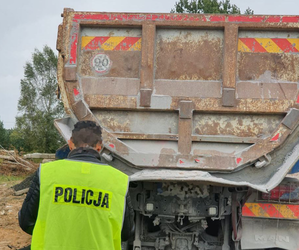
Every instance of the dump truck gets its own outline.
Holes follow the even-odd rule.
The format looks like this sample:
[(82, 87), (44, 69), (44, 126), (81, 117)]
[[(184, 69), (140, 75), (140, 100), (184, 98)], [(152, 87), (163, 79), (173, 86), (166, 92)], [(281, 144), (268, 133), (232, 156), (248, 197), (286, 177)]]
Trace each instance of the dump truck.
[(92, 120), (103, 127), (103, 139), (102, 160), (130, 176), (130, 194), (135, 213), (135, 236), (129, 241), (122, 244), (123, 249), (148, 250), (269, 249), (299, 249), (299, 183), (296, 174), (289, 175), (299, 158), (299, 31), (299, 16), (188, 14), (82, 12), (64, 8), (62, 23), (59, 27), (57, 43), (58, 57), (58, 94), (64, 105), (67, 117), (54, 121), (57, 128), (66, 141), (70, 138), (72, 128), (77, 121)]

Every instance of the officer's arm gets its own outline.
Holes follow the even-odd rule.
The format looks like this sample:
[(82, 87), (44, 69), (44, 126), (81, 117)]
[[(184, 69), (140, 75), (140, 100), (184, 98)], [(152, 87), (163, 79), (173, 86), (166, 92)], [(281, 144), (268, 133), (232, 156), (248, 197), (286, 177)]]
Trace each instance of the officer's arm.
[(37, 217), (39, 203), (40, 191), (39, 172), (39, 168), (34, 175), (34, 177), (26, 197), (24, 201), (21, 209), (19, 212), (18, 216), (19, 220), (19, 224), (23, 231), (27, 233), (32, 235), (33, 230)]
[(134, 235), (134, 230), (135, 226), (134, 221), (134, 212), (129, 193), (126, 198), (126, 204), (124, 220), (123, 225), (122, 231), (121, 235), (122, 241), (127, 241), (130, 237)]

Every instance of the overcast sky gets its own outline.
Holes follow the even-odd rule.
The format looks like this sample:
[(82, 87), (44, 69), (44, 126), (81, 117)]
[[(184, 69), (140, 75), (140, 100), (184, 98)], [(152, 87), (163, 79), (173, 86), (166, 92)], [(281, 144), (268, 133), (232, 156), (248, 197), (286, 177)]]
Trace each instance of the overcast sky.
[[(12, 128), (15, 124), (15, 117), (17, 114), (17, 104), (20, 94), (20, 81), (23, 77), (24, 66), (26, 62), (31, 60), (31, 55), (35, 48), (42, 50), (44, 45), (48, 45), (56, 52), (56, 45), (57, 29), (62, 20), (61, 14), (66, 7), (79, 11), (131, 12), (161, 12), (168, 13), (173, 7), (176, 0), (112, 0), (108, 1), (98, 0), (53, 0), (49, 1), (31, 0), (22, 1), (20, 0), (9, 0), (2, 3), (1, 8), (0, 22), (2, 33), (0, 41), (0, 120), (4, 122), (5, 128)], [(230, 0), (240, 8), (242, 12), (249, 6), (257, 14), (299, 15), (299, 0), (245, 0)]]

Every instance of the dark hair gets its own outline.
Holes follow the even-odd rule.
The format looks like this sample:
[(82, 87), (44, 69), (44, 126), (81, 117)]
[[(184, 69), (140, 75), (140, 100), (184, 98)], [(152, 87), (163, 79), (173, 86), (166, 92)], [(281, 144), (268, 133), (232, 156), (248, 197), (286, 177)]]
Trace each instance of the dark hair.
[(76, 147), (80, 147), (84, 145), (85, 144), (92, 147), (96, 146), (97, 143), (102, 142), (102, 134), (101, 127), (94, 122), (92, 121), (79, 121), (74, 125), (74, 129), (72, 131), (72, 138), (71, 138)]

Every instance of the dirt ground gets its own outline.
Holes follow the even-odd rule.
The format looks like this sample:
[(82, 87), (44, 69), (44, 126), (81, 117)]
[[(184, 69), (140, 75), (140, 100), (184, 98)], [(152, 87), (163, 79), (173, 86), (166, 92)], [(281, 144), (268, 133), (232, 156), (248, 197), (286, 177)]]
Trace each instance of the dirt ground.
[(29, 245), (31, 241), (31, 236), (22, 231), (18, 223), (18, 212), (20, 209), (25, 198), (26, 194), (18, 196), (14, 196), (14, 191), (11, 187), (21, 181), (14, 182), (8, 181), (10, 182), (5, 182), (0, 184), (0, 250), (6, 250), (19, 249)]
[[(12, 187), (20, 183), (28, 176), (32, 175), (35, 169), (30, 172), (24, 171), (21, 167), (11, 168), (5, 168), (0, 162), (0, 250), (15, 250), (20, 249), (29, 245), (31, 241), (31, 236), (22, 231), (18, 223), (18, 213), (26, 196), (26, 193), (21, 195), (15, 195), (15, 191)], [(17, 181), (14, 179), (19, 179)]]

